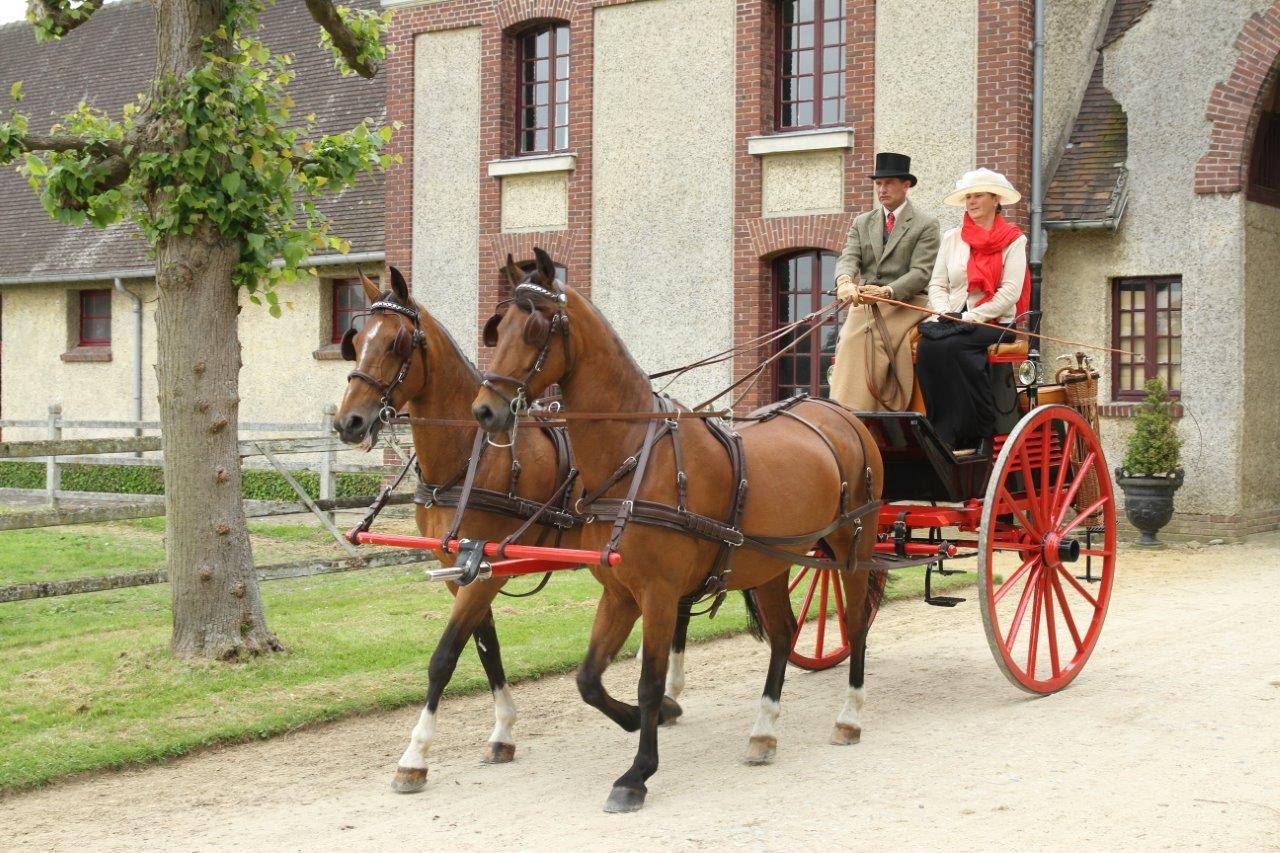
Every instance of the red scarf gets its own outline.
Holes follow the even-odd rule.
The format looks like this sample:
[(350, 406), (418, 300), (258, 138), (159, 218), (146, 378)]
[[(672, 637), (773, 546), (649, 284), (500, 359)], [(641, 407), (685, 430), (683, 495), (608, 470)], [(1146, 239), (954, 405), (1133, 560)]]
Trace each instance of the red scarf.
[[(980, 292), (984, 294), (974, 305), (980, 305), (990, 300), (995, 294), (1001, 283), (1004, 264), (1003, 251), (1023, 234), (1020, 229), (997, 214), (990, 230), (983, 229), (974, 222), (969, 214), (965, 213), (960, 237), (970, 248), (970, 255), (967, 267), (968, 288), (970, 293)], [(1030, 270), (1028, 264), (1022, 289), (1017, 301), (1016, 311), (1017, 317), (1021, 317), (1029, 308), (1030, 288)]]

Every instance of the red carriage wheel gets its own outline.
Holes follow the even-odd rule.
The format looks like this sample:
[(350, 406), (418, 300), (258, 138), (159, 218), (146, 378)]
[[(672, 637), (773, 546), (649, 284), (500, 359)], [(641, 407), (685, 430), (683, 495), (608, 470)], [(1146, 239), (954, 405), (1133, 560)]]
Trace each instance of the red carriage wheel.
[[(797, 626), (789, 658), (790, 662), (802, 668), (815, 671), (829, 669), (846, 660), (851, 652), (845, 625), (845, 609), (844, 592), (839, 570), (802, 567), (795, 567), (789, 585)], [(809, 555), (830, 559), (830, 553), (820, 544)]]
[[(1025, 415), (1005, 441), (991, 473), (982, 513), (978, 560), (981, 609), (987, 640), (999, 667), (1013, 684), (1031, 693), (1046, 694), (1061, 690), (1079, 674), (1095, 646), (1107, 611), (1114, 577), (1116, 549), (1115, 501), (1111, 482), (1097, 434), (1076, 410), (1060, 405), (1045, 405)], [(1087, 560), (1094, 582), (1083, 582), (1076, 576)]]

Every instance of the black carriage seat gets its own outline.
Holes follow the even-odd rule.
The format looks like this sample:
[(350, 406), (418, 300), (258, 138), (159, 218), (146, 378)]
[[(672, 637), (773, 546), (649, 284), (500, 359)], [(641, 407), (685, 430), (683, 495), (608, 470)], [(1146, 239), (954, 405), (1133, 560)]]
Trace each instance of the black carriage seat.
[[(996, 425), (996, 435), (1002, 435), (1011, 431), (1021, 416), (1018, 405), (1017, 390), (1014, 378), (1014, 367), (1028, 358), (1029, 350), (1029, 339), (1023, 335), (1014, 340), (990, 345), (988, 351), (992, 388), (997, 410)], [(919, 383), (915, 381), (913, 393), (908, 409), (921, 414), (927, 414)], [(912, 356), (914, 365), (917, 358), (919, 332), (917, 327), (912, 333)]]
[(927, 417), (918, 411), (901, 412), (857, 412), (875, 439), (884, 461), (885, 477), (883, 500), (888, 501), (928, 501), (959, 502), (983, 496), (991, 467), (991, 458), (953, 454), (937, 435)]

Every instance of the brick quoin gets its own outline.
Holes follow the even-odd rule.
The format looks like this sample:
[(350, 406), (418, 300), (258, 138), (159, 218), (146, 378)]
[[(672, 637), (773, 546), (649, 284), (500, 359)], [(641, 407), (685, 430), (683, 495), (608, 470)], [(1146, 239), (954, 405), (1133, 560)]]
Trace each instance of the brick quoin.
[(1263, 100), (1277, 74), (1277, 58), (1280, 54), (1280, 0), (1276, 1), (1266, 10), (1250, 17), (1233, 44), (1241, 54), (1227, 80), (1215, 86), (1210, 96), (1205, 118), (1212, 123), (1209, 149), (1197, 163), (1194, 181), (1195, 192), (1201, 194), (1239, 192), (1247, 183), (1252, 145)]
[[(1034, 34), (1034, 6), (1032, 0), (978, 0), (977, 56), (976, 165), (1002, 172), (1026, 199), (1030, 191), (1031, 166), (1030, 162), (1033, 72), (1032, 42)], [(1025, 201), (1006, 210), (1005, 216), (1025, 231), (1029, 226), (1029, 206)]]

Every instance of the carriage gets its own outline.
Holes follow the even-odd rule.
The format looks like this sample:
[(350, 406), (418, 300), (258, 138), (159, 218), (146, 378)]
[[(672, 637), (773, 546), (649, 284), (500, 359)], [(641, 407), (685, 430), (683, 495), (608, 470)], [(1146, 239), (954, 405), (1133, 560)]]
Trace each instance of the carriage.
[[(1095, 647), (1108, 606), (1115, 571), (1116, 523), (1113, 491), (1087, 392), (1067, 393), (1092, 382), (1087, 365), (1061, 371), (1053, 384), (1043, 384), (1025, 339), (991, 346), (988, 356), (997, 407), (997, 433), (989, 456), (948, 450), (933, 431), (917, 393), (908, 411), (858, 413), (875, 437), (886, 466), (885, 505), (880, 509), (874, 568), (892, 569), (924, 565), (924, 602), (952, 608), (965, 599), (933, 593), (933, 578), (956, 573), (955, 561), (976, 557), (979, 604), (987, 641), (999, 668), (1014, 685), (1033, 694), (1055, 693), (1075, 679)], [(844, 602), (833, 570), (798, 567), (790, 579), (799, 625), (789, 660), (809, 670), (829, 669), (847, 658), (851, 647), (842, 629)]]

